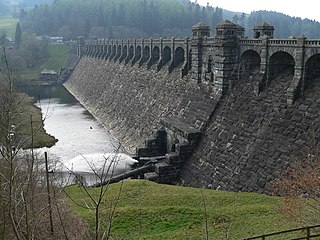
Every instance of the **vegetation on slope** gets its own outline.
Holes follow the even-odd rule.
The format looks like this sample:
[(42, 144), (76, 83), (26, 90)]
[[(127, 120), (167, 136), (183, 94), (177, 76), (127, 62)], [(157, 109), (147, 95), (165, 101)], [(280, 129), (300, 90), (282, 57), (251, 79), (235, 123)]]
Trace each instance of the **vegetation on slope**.
[[(111, 236), (116, 239), (202, 239), (206, 236), (205, 223), (207, 221), (209, 239), (237, 239), (290, 228), (294, 225), (289, 222), (285, 222), (281, 215), (277, 212), (277, 205), (282, 200), (277, 197), (272, 197), (251, 193), (236, 193), (158, 184), (152, 182), (141, 180), (131, 180), (121, 183), (113, 184), (108, 186), (108, 191), (103, 201), (103, 205), (101, 211), (103, 222), (105, 225), (111, 211), (109, 207), (114, 205), (120, 191), (119, 201), (116, 207), (112, 223)], [(84, 209), (74, 203), (82, 205), (90, 205), (90, 200), (87, 194), (78, 186), (70, 186), (65, 189), (67, 193), (73, 201), (70, 201), (76, 211), (82, 217), (87, 220), (92, 228), (94, 227), (94, 211)], [(86, 189), (97, 198), (99, 193), (99, 189)], [(206, 209), (207, 215), (204, 214)]]
[(172, 0), (96, 0), (89, 1), (69, 0), (55, 0), (52, 5), (41, 5), (28, 12), (24, 11), (20, 14), (20, 18), (24, 31), (34, 32), (39, 35), (64, 36), (67, 40), (79, 36), (95, 36), (109, 38), (115, 38), (168, 37), (174, 36), (179, 37), (190, 36), (192, 26), (200, 21), (204, 22), (210, 25), (213, 32), (218, 23), (227, 18), (247, 28), (247, 33), (250, 37), (252, 27), (255, 25), (265, 21), (274, 25), (276, 30), (275, 37), (280, 38), (286, 38), (291, 35), (297, 35), (304, 34), (310, 38), (319, 38), (320, 34), (320, 23), (306, 19), (294, 18), (280, 13), (263, 11), (252, 12), (251, 14), (235, 13), (218, 8), (214, 8), (210, 6), (203, 7), (190, 1)]
[(67, 45), (63, 44), (49, 44), (47, 47), (48, 52), (48, 56), (42, 63), (30, 68), (25, 69), (22, 74), (21, 79), (22, 81), (29, 80), (39, 80), (40, 74), (40, 72), (44, 69), (48, 69), (56, 71), (58, 74), (68, 54), (69, 50)]
[[(22, 107), (23, 105), (23, 111), (18, 116), (16, 122), (20, 123), (18, 135), (24, 136), (27, 140), (25, 144), (24, 143), (24, 148), (28, 148), (35, 147), (33, 148), (46, 147), (51, 147), (56, 143), (57, 139), (50, 135), (45, 132), (43, 123), (42, 118), (41, 110), (33, 105), (34, 103), (33, 99), (24, 94), (19, 93)], [(31, 136), (34, 136), (32, 142)], [(30, 124), (32, 120), (32, 125)]]
[(5, 17), (0, 17), (0, 37), (3, 36), (9, 37), (13, 39), (14, 39), (15, 32), (15, 28), (18, 21), (18, 18), (15, 18), (11, 16), (7, 16)]

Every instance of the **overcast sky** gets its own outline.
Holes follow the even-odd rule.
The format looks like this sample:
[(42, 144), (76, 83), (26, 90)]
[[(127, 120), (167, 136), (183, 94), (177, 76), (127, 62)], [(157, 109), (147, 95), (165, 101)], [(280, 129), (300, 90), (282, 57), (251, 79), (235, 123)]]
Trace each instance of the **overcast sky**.
[[(295, 0), (197, 0), (200, 5), (206, 5), (208, 1), (211, 6), (216, 7), (216, 6), (232, 11), (249, 13), (252, 11), (264, 10), (275, 11), (283, 13), (292, 16), (304, 18), (308, 18), (312, 20), (320, 21), (320, 17), (319, 2), (318, 0), (305, 0), (301, 1)], [(196, 0), (190, 0), (194, 2)]]

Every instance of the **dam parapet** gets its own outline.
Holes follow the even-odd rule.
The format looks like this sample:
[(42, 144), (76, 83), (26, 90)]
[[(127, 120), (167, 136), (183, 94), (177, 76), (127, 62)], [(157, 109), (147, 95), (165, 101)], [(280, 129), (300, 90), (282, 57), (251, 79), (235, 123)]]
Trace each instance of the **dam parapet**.
[(134, 153), (142, 159), (157, 156), (163, 157), (145, 177), (163, 183), (177, 183), (192, 186), (239, 191), (267, 192), (271, 182), (285, 173), (291, 159), (302, 156), (311, 131), (317, 144), (320, 137), (320, 122), (318, 113), (320, 94), (317, 77), (320, 76), (320, 40), (309, 40), (303, 36), (287, 39), (273, 39), (274, 27), (265, 23), (255, 26), (253, 38), (245, 38), (243, 27), (229, 21), (225, 21), (217, 25), (214, 36), (208, 26), (202, 23), (194, 25), (191, 38), (111, 40), (93, 38), (79, 43), (78, 52), (80, 59), (76, 68), (65, 85), (96, 118), (119, 139), (130, 153)]

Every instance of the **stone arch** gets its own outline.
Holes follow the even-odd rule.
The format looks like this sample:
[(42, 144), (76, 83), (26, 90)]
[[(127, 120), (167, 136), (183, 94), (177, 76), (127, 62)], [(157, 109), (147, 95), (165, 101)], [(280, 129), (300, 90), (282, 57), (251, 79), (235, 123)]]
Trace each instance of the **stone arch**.
[(145, 46), (143, 50), (143, 56), (142, 63), (149, 59), (150, 57), (150, 47), (149, 46)]
[(290, 74), (293, 74), (295, 65), (295, 61), (292, 55), (286, 52), (282, 51), (278, 51), (271, 55), (270, 59), (269, 60), (269, 80), (271, 80), (275, 78), (278, 74), (286, 70), (290, 72)]
[(108, 45), (108, 50), (106, 59), (108, 59), (112, 54), (112, 45)]
[(132, 60), (134, 56), (134, 46), (131, 45), (129, 48), (128, 59), (128, 60)]
[(142, 54), (142, 50), (141, 46), (137, 46), (135, 50), (135, 60), (134, 58), (135, 62), (139, 60), (140, 59)]
[(163, 50), (162, 54), (162, 58), (163, 64), (164, 65), (170, 61), (171, 59), (171, 51), (170, 47), (166, 46)]
[(98, 58), (102, 58), (101, 57), (103, 54), (104, 47), (103, 44), (100, 43), (99, 49), (96, 57)]
[(257, 72), (257, 73), (260, 71), (261, 57), (258, 52), (257, 52), (253, 50), (248, 50), (244, 52), (243, 52), (240, 58), (240, 70), (242, 75), (246, 73)]
[(116, 55), (117, 46), (115, 44), (114, 46), (113, 44), (112, 49), (111, 59), (115, 57)]
[(128, 53), (128, 49), (127, 45), (124, 45), (123, 50), (123, 58), (126, 58)]
[(305, 68), (305, 88), (312, 83), (313, 80), (317, 78), (320, 78), (320, 53), (319, 53), (312, 56), (306, 61)]
[(122, 46), (120, 45), (117, 46), (117, 52), (115, 60), (116, 59), (117, 59), (121, 56), (122, 50)]
[(128, 54), (128, 49), (127, 45), (124, 45), (121, 53), (120, 62), (122, 62), (125, 58), (126, 60), (126, 58)]
[(152, 56), (152, 60), (153, 62), (157, 62), (160, 58), (160, 48), (157, 46), (155, 46), (152, 50), (152, 54), (151, 52)]
[(175, 49), (174, 60), (174, 67), (178, 66), (180, 64), (184, 63), (185, 59), (185, 52), (183, 48), (181, 47), (179, 47)]

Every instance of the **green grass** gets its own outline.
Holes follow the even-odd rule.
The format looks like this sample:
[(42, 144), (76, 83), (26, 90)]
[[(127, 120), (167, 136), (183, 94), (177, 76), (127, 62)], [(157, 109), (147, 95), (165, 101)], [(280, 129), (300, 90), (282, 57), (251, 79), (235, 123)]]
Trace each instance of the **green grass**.
[[(46, 133), (43, 123), (42, 119), (41, 110), (35, 106), (32, 98), (24, 94), (20, 93), (18, 95), (20, 101), (23, 108), (22, 112), (17, 120), (18, 123), (20, 123), (19, 128), (19, 134), (27, 137), (28, 139), (25, 145), (25, 148), (29, 148), (32, 146), (36, 148), (41, 147), (50, 147), (55, 144), (57, 140), (52, 136)], [(30, 144), (32, 143), (31, 139), (32, 133), (34, 136), (33, 141), (33, 145)], [(31, 115), (32, 119), (33, 131), (31, 131)]]
[(4, 32), (6, 33), (8, 37), (14, 38), (15, 34), (15, 31), (16, 25), (19, 20), (18, 18), (14, 18), (11, 16), (8, 16), (4, 17), (0, 17), (0, 32)]
[(36, 67), (29, 69), (26, 70), (22, 75), (21, 79), (24, 80), (39, 80), (40, 74), (40, 72), (44, 69), (46, 69), (55, 70), (58, 74), (67, 56), (68, 52), (69, 51), (67, 46), (63, 44), (50, 44), (49, 46), (48, 44), (49, 57), (47, 60), (40, 65)]
[(47, 61), (43, 63), (40, 67), (42, 69), (46, 68), (47, 69), (52, 69), (56, 71), (57, 72), (59, 72), (65, 60), (68, 53), (68, 49), (67, 45), (63, 44), (52, 44), (48, 46), (49, 54), (50, 56)]
[[(162, 185), (147, 181), (139, 180), (124, 181), (119, 204), (116, 209), (111, 232), (113, 239), (179, 239), (183, 240), (188, 239), (204, 239), (205, 219), (201, 189), (167, 185)], [(280, 201), (280, 198), (251, 193), (236, 193), (220, 191), (206, 190), (202, 190), (206, 204), (208, 224), (209, 239), (225, 239), (227, 232), (231, 239), (236, 239), (278, 231), (294, 227), (293, 223), (289, 223), (283, 219), (281, 215), (277, 212), (277, 205)], [(115, 200), (120, 188), (121, 183), (110, 185), (106, 197), (103, 202), (102, 220), (105, 222), (108, 216), (108, 206)], [(88, 196), (77, 186), (66, 187), (67, 193), (80, 204), (90, 203)], [(87, 210), (73, 204), (73, 206), (76, 212), (83, 218), (87, 220), (92, 229), (94, 228), (94, 212)], [(97, 196), (99, 189), (88, 189), (91, 193)]]

